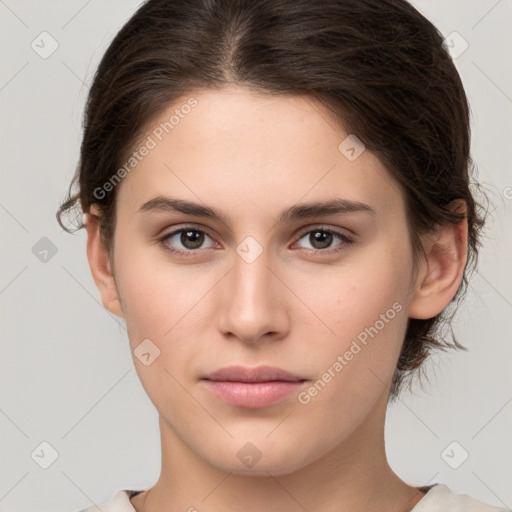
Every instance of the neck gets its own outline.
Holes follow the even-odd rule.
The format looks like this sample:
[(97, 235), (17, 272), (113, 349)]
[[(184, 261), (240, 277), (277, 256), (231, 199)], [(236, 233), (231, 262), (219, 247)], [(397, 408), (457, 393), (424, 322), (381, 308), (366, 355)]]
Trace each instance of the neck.
[(160, 425), (162, 448), (162, 470), (157, 482), (150, 490), (133, 497), (132, 502), (138, 512), (153, 512), (159, 510), (168, 510), (230, 512), (259, 512), (316, 510), (314, 512), (367, 512), (374, 510), (400, 512), (409, 512), (425, 493), (404, 483), (392, 470), (386, 460), (384, 440), (384, 418), (388, 401), (382, 401), (356, 432), (336, 447), (309, 464), (290, 473), (277, 475), (270, 471), (254, 476), (226, 471), (212, 465), (200, 457), (183, 442), (165, 420), (160, 417)]

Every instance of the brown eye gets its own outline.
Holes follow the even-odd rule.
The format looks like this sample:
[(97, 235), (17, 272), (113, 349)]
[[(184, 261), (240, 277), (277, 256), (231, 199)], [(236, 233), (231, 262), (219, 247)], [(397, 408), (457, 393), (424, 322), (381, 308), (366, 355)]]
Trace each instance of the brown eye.
[[(354, 240), (343, 233), (329, 229), (315, 229), (306, 231), (299, 240), (306, 240), (311, 246), (305, 248), (318, 252), (324, 252), (326, 253), (337, 252), (352, 244)], [(339, 242), (333, 246), (333, 242), (337, 242)]]
[(180, 242), (188, 249), (196, 249), (200, 247), (204, 241), (205, 234), (196, 230), (182, 230), (180, 236)]
[(206, 237), (212, 239), (203, 231), (199, 229), (190, 227), (185, 227), (168, 234), (160, 239), (161, 243), (164, 245), (165, 249), (178, 254), (187, 256), (191, 255), (195, 252), (199, 252), (205, 242)]
[(315, 249), (324, 249), (330, 247), (334, 238), (333, 234), (328, 232), (322, 231), (314, 231), (309, 234), (309, 241)]

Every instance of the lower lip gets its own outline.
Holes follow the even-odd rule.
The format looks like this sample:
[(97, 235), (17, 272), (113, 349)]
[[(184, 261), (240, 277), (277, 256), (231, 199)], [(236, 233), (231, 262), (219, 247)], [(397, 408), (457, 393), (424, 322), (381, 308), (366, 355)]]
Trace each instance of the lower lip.
[(252, 409), (260, 408), (272, 405), (280, 401), (303, 386), (305, 381), (277, 381), (250, 383), (242, 382), (220, 381), (203, 380), (209, 390), (215, 395), (232, 405)]

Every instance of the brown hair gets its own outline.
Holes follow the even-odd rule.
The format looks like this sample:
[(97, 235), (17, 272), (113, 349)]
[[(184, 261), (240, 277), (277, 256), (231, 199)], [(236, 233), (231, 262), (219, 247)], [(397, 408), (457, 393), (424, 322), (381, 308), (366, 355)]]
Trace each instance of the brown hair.
[[(97, 204), (101, 212), (101, 232), (104, 243), (111, 254), (115, 222), (116, 188), (99, 198), (94, 193), (114, 176), (149, 124), (163, 109), (194, 90), (222, 88), (227, 85), (241, 85), (261, 93), (307, 95), (323, 103), (348, 132), (354, 134), (379, 157), (403, 188), (410, 234), (415, 256), (421, 253), (420, 235), (445, 222), (458, 223), (465, 215), (450, 208), (455, 200), (463, 200), (467, 208), (468, 234), (468, 260), (461, 285), (452, 301), (458, 304), (467, 286), (469, 268), (476, 265), (481, 229), (485, 221), (470, 189), (470, 175), (473, 165), (470, 155), (470, 125), (468, 101), (457, 70), (443, 46), (443, 37), (433, 25), (405, 0), (149, 0), (143, 4), (118, 33), (103, 56), (94, 78), (87, 101), (79, 163), (67, 197), (56, 214), (61, 227), (63, 214), (76, 208), (88, 213), (92, 204)], [(441, 337), (441, 328), (449, 325), (452, 316), (447, 309), (429, 320), (410, 319), (389, 397), (396, 398), (405, 378), (416, 373), (433, 348), (464, 347), (458, 343), (451, 329), (452, 344)], [(80, 190), (72, 192), (77, 182)]]

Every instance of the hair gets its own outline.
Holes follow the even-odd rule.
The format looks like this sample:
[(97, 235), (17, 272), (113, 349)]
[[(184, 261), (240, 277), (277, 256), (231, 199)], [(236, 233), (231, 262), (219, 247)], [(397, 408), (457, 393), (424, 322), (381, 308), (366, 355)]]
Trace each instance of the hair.
[[(461, 284), (449, 306), (460, 303), (468, 285), (468, 272), (476, 267), (481, 231), (484, 225), (483, 209), (472, 193), (471, 173), (474, 167), (470, 154), (470, 107), (459, 75), (443, 44), (443, 37), (434, 25), (405, 0), (149, 0), (143, 3), (117, 34), (103, 56), (95, 74), (86, 103), (79, 163), (65, 200), (57, 212), (58, 223), (68, 232), (72, 232), (62, 221), (62, 216), (72, 211), (88, 213), (94, 203), (100, 210), (100, 233), (105, 246), (112, 255), (116, 215), (116, 186), (108, 193), (94, 194), (115, 176), (155, 117), (179, 99), (199, 90), (217, 90), (230, 85), (242, 86), (262, 94), (307, 96), (322, 104), (348, 133), (355, 134), (383, 163), (400, 185), (404, 195), (409, 233), (415, 260), (423, 251), (420, 236), (445, 223), (457, 224), (467, 218), (468, 228), (467, 259)], [(405, 337), (390, 391), (390, 400), (396, 399), (405, 380), (418, 372), (433, 349), (464, 348), (456, 339), (450, 324), (454, 312), (448, 307), (438, 315), (426, 320), (409, 318)], [(457, 200), (465, 202), (466, 212), (452, 208)], [(452, 341), (445, 339), (444, 330), (449, 325)], [(77, 230), (85, 226), (76, 217)]]

